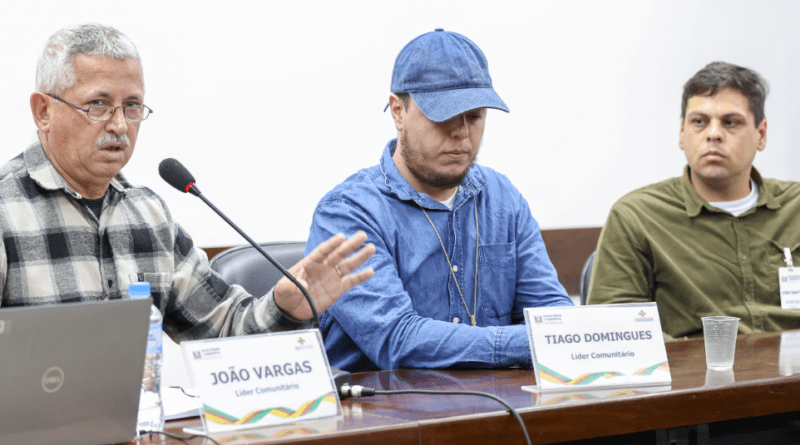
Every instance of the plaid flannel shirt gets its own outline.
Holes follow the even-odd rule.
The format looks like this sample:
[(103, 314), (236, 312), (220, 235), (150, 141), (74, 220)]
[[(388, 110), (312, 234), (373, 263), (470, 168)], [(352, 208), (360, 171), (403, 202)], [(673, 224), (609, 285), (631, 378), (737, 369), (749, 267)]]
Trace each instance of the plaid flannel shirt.
[(0, 306), (17, 306), (128, 298), (128, 283), (139, 280), (150, 282), (154, 303), (164, 315), (163, 329), (175, 340), (239, 335), (307, 327), (307, 323), (298, 322), (281, 311), (274, 302), (272, 291), (260, 298), (254, 298), (238, 285), (228, 285), (209, 267), (205, 253), (195, 247), (189, 235), (172, 219), (164, 201), (150, 189), (131, 185), (121, 173), (111, 181), (100, 219), (87, 207), (79, 194), (72, 190), (54, 168), (40, 143), (36, 142), (0, 169), (0, 229), (2, 233), (0, 252), (0, 284), (2, 291)]

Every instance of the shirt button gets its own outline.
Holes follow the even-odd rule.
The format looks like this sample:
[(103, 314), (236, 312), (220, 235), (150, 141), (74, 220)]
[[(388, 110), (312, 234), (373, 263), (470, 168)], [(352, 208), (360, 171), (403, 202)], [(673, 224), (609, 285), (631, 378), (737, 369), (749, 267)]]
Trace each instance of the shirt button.
[(745, 260), (747, 259), (747, 255), (742, 255), (742, 259)]
[(453, 265), (452, 267), (452, 271), (454, 272), (458, 272), (458, 268), (457, 265)]
[(453, 323), (459, 323), (459, 319), (458, 317), (454, 317), (453, 319)]
[(749, 301), (751, 300), (751, 297), (748, 295), (746, 295), (745, 298), (748, 302)]

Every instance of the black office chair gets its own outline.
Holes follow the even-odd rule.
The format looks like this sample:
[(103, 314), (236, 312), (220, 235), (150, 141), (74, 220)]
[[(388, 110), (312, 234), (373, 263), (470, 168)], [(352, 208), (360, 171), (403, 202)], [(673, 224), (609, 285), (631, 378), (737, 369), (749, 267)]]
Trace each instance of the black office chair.
[(594, 260), (596, 251), (593, 251), (589, 256), (585, 262), (581, 272), (580, 291), (580, 297), (581, 305), (586, 305), (589, 287), (593, 265)]
[[(239, 284), (252, 295), (259, 296), (266, 294), (284, 275), (259, 252), (252, 246), (247, 245), (226, 250), (216, 255), (210, 262), (211, 269), (219, 273), (228, 284)], [(266, 252), (285, 268), (288, 269), (304, 257), (305, 242), (300, 241), (296, 242), (272, 242), (259, 244)]]

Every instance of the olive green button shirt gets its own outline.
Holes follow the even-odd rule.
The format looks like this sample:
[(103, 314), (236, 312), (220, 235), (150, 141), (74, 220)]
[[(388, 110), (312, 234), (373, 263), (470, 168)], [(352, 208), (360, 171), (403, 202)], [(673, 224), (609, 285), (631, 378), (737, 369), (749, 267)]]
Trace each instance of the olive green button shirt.
[(800, 183), (765, 179), (753, 168), (751, 176), (759, 187), (759, 196), (756, 206), (737, 217), (711, 205), (697, 194), (691, 184), (687, 165), (682, 176), (644, 187), (621, 198), (612, 208), (599, 239), (588, 297), (589, 304), (656, 301), (666, 339), (673, 339), (702, 336), (701, 316), (724, 315), (740, 317), (739, 334), (800, 328), (800, 310), (781, 309), (778, 269), (786, 266), (784, 248), (790, 248), (794, 264), (800, 268)]

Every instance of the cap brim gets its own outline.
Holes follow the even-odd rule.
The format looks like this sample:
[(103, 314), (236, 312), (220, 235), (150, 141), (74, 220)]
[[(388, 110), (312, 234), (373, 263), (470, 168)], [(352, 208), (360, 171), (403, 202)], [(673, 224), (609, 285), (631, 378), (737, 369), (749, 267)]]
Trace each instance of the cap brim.
[(492, 108), (510, 112), (507, 106), (491, 87), (485, 88), (468, 88), (427, 92), (411, 92), (410, 94), (419, 108), (427, 118), (434, 122), (443, 122), (470, 110), (481, 108)]

